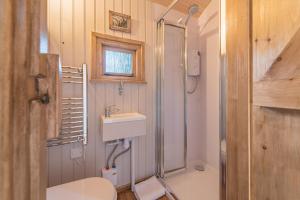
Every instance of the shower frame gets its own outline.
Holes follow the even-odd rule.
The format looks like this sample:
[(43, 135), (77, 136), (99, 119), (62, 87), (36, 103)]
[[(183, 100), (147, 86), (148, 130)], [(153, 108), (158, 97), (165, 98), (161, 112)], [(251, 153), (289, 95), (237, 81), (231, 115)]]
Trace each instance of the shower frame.
[[(156, 176), (161, 179), (165, 177), (169, 174), (172, 174), (187, 169), (187, 112), (186, 108), (187, 96), (186, 88), (187, 74), (187, 25), (181, 26), (171, 22), (167, 22), (164, 18), (170, 11), (180, 0), (174, 0), (168, 7), (166, 11), (158, 18), (157, 23), (156, 53), (157, 73), (157, 88), (156, 123)], [(163, 120), (163, 108), (161, 103), (163, 99), (162, 100), (163, 88), (162, 81), (164, 65), (164, 28), (165, 24), (170, 25), (181, 28), (185, 29), (185, 39), (184, 37), (185, 44), (185, 48), (184, 58), (185, 62), (184, 97), (184, 105), (185, 131), (184, 135), (185, 139), (184, 143), (185, 153), (184, 151), (185, 161), (185, 166), (182, 168), (174, 170), (167, 172), (164, 171), (164, 156), (163, 147), (164, 137)], [(226, 78), (227, 74), (227, 57), (226, 53), (222, 52), (222, 46), (220, 49), (220, 60), (219, 83), (220, 88), (219, 90), (220, 100), (219, 109), (220, 113), (219, 120), (220, 125), (219, 130), (220, 141), (219, 145), (220, 149), (219, 153), (220, 157), (219, 159), (220, 167), (219, 171), (220, 173), (219, 184), (220, 194), (220, 200), (227, 200), (227, 151), (226, 153), (227, 139), (226, 123), (227, 117), (227, 104), (226, 100), (227, 94), (227, 82)], [(225, 50), (226, 48), (226, 32), (224, 36), (221, 32), (219, 39), (221, 46), (225, 37)], [(220, 11), (224, 9), (226, 11), (226, 3), (223, 5), (221, 4), (227, 1), (220, 0)], [(227, 15), (225, 11), (225, 15), (220, 17), (220, 28), (222, 25), (222, 18)], [(226, 149), (222, 149), (223, 146)], [(226, 22), (225, 25), (226, 28)]]
[[(156, 108), (156, 121), (157, 125), (156, 126), (156, 175), (161, 178), (164, 178), (169, 175), (186, 170), (187, 166), (187, 92), (186, 88), (187, 74), (187, 29), (186, 25), (179, 25), (165, 20), (165, 19), (161, 18), (157, 23), (157, 37), (156, 41), (157, 45), (156, 51), (157, 65), (157, 97), (156, 101), (157, 105)], [(175, 27), (180, 28), (184, 30), (184, 53), (182, 54), (184, 62), (184, 71), (183, 75), (184, 89), (184, 133), (184, 166), (171, 170), (165, 171), (164, 152), (164, 104), (163, 106), (164, 98), (164, 72), (165, 64), (164, 59), (165, 51), (164, 53), (165, 47), (164, 49), (165, 43), (165, 27), (166, 25)]]

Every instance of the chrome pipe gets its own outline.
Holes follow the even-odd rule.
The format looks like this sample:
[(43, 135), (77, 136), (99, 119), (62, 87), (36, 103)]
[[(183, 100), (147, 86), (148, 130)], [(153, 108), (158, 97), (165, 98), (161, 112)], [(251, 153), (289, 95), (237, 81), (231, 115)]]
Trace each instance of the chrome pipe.
[(83, 82), (77, 81), (63, 81), (63, 83), (70, 83), (79, 84), (83, 84)]
[(81, 70), (81, 68), (69, 66), (62, 66), (62, 68), (71, 69), (77, 70)]
[(80, 126), (73, 126), (63, 127), (62, 130), (72, 129), (79, 128), (83, 128), (83, 125), (78, 125)]
[(63, 122), (62, 125), (76, 124), (83, 123), (83, 121), (75, 121), (71, 122)]
[(63, 108), (63, 110), (74, 110), (83, 109), (83, 107), (71, 107), (67, 108)]
[(164, 24), (165, 20), (160, 20), (157, 24), (157, 42), (156, 40), (157, 46), (156, 50), (157, 62), (157, 86), (156, 105), (157, 103), (156, 111), (157, 115), (156, 120), (157, 120), (156, 127), (156, 175), (162, 178), (164, 177), (164, 151), (163, 153), (164, 145), (164, 140), (163, 113), (163, 83), (162, 79), (163, 81), (164, 53)]
[(47, 147), (51, 147), (58, 146), (62, 145), (75, 143), (83, 141), (83, 137), (82, 139), (73, 140), (64, 142), (60, 141), (61, 142), (55, 143), (47, 144)]
[[(61, 135), (72, 134), (77, 133), (81, 133), (84, 131), (80, 130), (75, 130), (77, 131), (64, 131), (60, 132), (63, 134)], [(82, 134), (81, 136), (83, 136)]]
[(83, 84), (82, 88), (83, 92), (83, 133), (84, 139), (83, 144), (86, 145), (88, 141), (87, 135), (88, 119), (88, 104), (87, 87), (87, 77), (88, 79), (87, 65), (85, 64), (82, 65), (83, 79)]
[(65, 97), (67, 98), (62, 98), (62, 100), (83, 100), (83, 98), (77, 97)]
[(71, 74), (77, 75), (81, 75), (81, 77), (83, 73), (82, 72), (78, 72), (74, 71), (76, 72), (70, 71), (62, 71), (62, 73)]
[(83, 112), (69, 112), (65, 113), (62, 113), (62, 115), (72, 115), (83, 114)]
[(69, 102), (67, 103), (62, 103), (62, 105), (70, 105), (68, 106), (74, 105), (72, 106), (77, 105), (82, 105), (82, 103), (73, 103)]
[(63, 78), (70, 79), (82, 79), (82, 77), (68, 76), (63, 76)]
[(70, 139), (83, 137), (82, 136), (81, 134), (76, 134), (78, 135), (64, 136), (60, 137), (47, 140), (49, 141), (47, 142), (52, 142), (56, 141)]
[(75, 119), (79, 119), (83, 118), (83, 116), (79, 116), (77, 117), (66, 117), (61, 119), (64, 120), (68, 120)]

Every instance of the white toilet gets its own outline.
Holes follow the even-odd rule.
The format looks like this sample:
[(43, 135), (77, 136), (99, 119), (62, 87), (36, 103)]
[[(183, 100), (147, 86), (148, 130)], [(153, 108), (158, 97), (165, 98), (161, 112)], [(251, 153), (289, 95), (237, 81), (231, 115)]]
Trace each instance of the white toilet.
[(97, 177), (91, 177), (93, 178), (88, 178), (79, 180), (64, 184), (48, 188), (47, 191), (47, 200), (64, 200), (68, 199), (75, 200), (117, 200), (117, 194), (116, 190), (112, 184), (111, 183), (111, 182), (103, 178)]

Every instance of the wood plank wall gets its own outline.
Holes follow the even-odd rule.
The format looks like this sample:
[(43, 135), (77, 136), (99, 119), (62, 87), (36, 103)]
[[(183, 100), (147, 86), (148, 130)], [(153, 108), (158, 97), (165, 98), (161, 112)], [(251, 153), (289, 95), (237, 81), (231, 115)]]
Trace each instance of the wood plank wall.
[(250, 6), (251, 0), (239, 1), (241, 0), (226, 0), (227, 42), (226, 46), (227, 74), (227, 98), (226, 100), (227, 104), (226, 108), (227, 112), (226, 120), (227, 132), (227, 182), (226, 195), (228, 200), (245, 200), (249, 199), (249, 151), (250, 103), (250, 30)]
[[(58, 53), (61, 57), (62, 65), (70, 65), (78, 67), (83, 63), (91, 64), (91, 31), (109, 34), (120, 37), (144, 41), (146, 45), (146, 78), (147, 84), (125, 84), (125, 92), (123, 96), (119, 96), (118, 91), (118, 84), (108, 83), (89, 83), (88, 90), (88, 98), (89, 110), (88, 118), (89, 122), (88, 133), (88, 144), (86, 148), (86, 158), (75, 161), (70, 159), (70, 150), (80, 144), (72, 144), (48, 148), (48, 186), (52, 186), (85, 177), (96, 176), (100, 176), (100, 169), (104, 166), (107, 155), (112, 147), (105, 147), (102, 141), (99, 124), (100, 114), (103, 114), (105, 105), (110, 105), (115, 104), (124, 112), (137, 111), (147, 115), (147, 136), (136, 139), (136, 160), (137, 178), (142, 178), (153, 174), (155, 169), (155, 133), (154, 108), (155, 76), (154, 37), (155, 25), (152, 14), (152, 3), (147, 0), (50, 0), (48, 4), (49, 47), (51, 53)], [(132, 19), (132, 34), (117, 32), (109, 30), (108, 17), (109, 10), (131, 15)], [(119, 186), (124, 185), (129, 183), (130, 173), (130, 155), (128, 153), (117, 161), (117, 165), (119, 170), (118, 183)], [(76, 93), (76, 88), (68, 88), (68, 95)]]
[(253, 128), (251, 138), (251, 199), (266, 199), (279, 200), (283, 199), (294, 200), (300, 199), (300, 194), (299, 190), (300, 182), (300, 142), (300, 136), (299, 132), (300, 126), (299, 95), (300, 81), (300, 47), (300, 1), (288, 0), (284, 1), (278, 0), (253, 0), (253, 38), (252, 42), (253, 46), (253, 109), (252, 116)]

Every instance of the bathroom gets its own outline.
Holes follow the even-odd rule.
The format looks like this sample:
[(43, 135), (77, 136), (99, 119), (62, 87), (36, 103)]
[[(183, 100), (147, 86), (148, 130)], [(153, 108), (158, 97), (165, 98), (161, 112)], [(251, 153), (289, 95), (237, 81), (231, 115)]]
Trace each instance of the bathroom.
[(292, 155), (299, 155), (300, 144), (298, 132), (300, 123), (299, 84), (300, 5), (297, 1), (259, 0), (87, 0), (0, 0), (0, 7), (0, 34), (0, 60), (1, 68), (0, 135), (0, 200), (58, 200), (63, 199), (86, 200), (223, 200), (278, 199), (300, 200), (300, 193), (297, 189), (300, 184), (299, 160)]
[[(155, 158), (156, 160), (156, 83), (157, 75), (155, 50), (156, 46), (156, 22), (160, 15), (166, 11), (167, 7), (150, 1), (133, 0), (79, 1), (48, 1), (48, 25), (49, 53), (60, 54), (62, 66), (70, 66), (79, 67), (84, 63), (91, 67), (91, 32), (95, 32), (133, 40), (145, 42), (145, 77), (146, 83), (128, 83), (124, 80), (122, 94), (120, 94), (120, 82), (101, 82), (97, 80), (92, 80), (87, 83), (88, 109), (88, 141), (85, 147), (80, 143), (65, 144), (48, 148), (48, 187), (54, 186), (88, 177), (102, 176), (102, 169), (106, 164), (109, 155), (115, 145), (107, 145), (102, 139), (100, 116), (103, 115), (106, 106), (115, 105), (119, 113), (137, 112), (146, 116), (147, 135), (134, 139), (135, 144), (135, 174), (137, 182), (156, 174)], [(219, 139), (219, 48), (219, 1), (208, 2), (203, 1), (201, 5), (205, 5), (197, 11), (197, 16), (192, 16), (187, 25), (188, 37), (188, 56), (194, 68), (198, 68), (200, 76), (191, 76), (187, 78), (187, 90), (195, 90), (194, 94), (187, 94), (187, 162), (192, 168), (198, 164), (210, 166), (216, 174), (212, 191), (218, 197)], [(130, 172), (131, 166), (130, 151), (116, 159), (116, 165), (118, 170), (116, 187), (122, 189), (130, 183)], [(109, 11), (131, 15), (131, 34), (118, 31), (112, 31), (109, 27)], [(164, 19), (177, 23), (178, 19), (186, 20), (188, 13), (180, 12), (172, 9)], [(66, 85), (62, 92), (62, 96), (75, 96), (81, 91), (81, 87)], [(180, 141), (174, 141), (173, 145), (180, 145), (184, 143), (183, 130), (177, 136)], [(70, 153), (77, 150), (82, 152), (81, 156), (73, 158)], [(124, 150), (123, 146), (119, 145), (114, 155)], [(179, 151), (183, 154), (185, 150), (183, 146)], [(173, 106), (184, 106), (184, 103), (179, 104)], [(211, 60), (207, 55), (215, 57)], [(181, 167), (180, 163), (173, 167)], [(196, 52), (201, 52), (201, 58)], [(92, 76), (93, 71), (87, 73)], [(174, 121), (169, 123), (182, 123)], [(211, 120), (209, 125), (208, 118)]]

